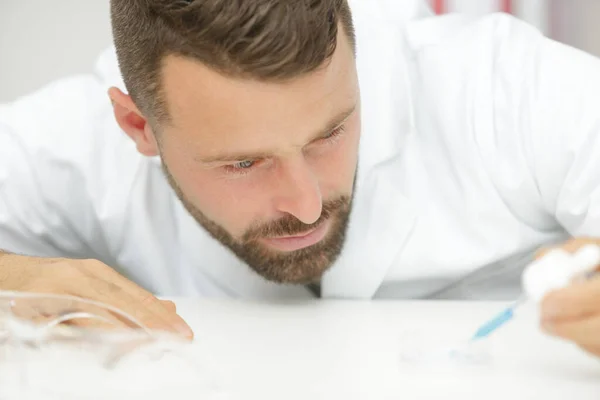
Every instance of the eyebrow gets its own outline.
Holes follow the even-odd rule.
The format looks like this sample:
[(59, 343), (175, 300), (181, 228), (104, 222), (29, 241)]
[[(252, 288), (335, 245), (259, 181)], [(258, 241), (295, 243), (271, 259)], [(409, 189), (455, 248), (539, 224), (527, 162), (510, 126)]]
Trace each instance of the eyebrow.
[[(272, 154), (265, 152), (257, 152), (253, 153), (229, 153), (211, 156), (206, 158), (202, 157), (193, 158), (197, 161), (204, 164), (212, 164), (228, 162), (263, 159), (272, 156)], [(355, 104), (336, 115), (323, 129), (311, 138), (310, 142), (311, 142), (320, 138), (328, 135), (342, 124), (353, 114), (357, 107), (356, 102)]]

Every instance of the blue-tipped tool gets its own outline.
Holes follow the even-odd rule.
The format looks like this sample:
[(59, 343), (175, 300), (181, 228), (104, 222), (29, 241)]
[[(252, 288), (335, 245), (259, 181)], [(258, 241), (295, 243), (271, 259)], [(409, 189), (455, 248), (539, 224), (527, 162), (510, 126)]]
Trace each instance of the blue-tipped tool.
[(510, 321), (514, 317), (515, 313), (515, 309), (525, 301), (525, 297), (519, 299), (509, 307), (503, 311), (487, 322), (479, 328), (471, 339), (471, 341), (480, 340), (487, 337), (492, 333)]

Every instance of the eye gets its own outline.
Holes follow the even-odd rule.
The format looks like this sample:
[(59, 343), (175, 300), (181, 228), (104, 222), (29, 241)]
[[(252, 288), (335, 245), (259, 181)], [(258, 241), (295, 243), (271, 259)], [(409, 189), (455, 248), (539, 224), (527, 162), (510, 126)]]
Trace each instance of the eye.
[(246, 160), (229, 165), (224, 166), (225, 171), (229, 174), (236, 175), (243, 175), (251, 172), (255, 166), (260, 163), (259, 161), (249, 160)]
[(242, 169), (240, 170), (248, 169), (255, 165), (255, 161), (245, 160), (246, 161), (239, 162), (232, 165), (231, 167), (235, 169)]
[(343, 124), (332, 131), (326, 136), (322, 138), (322, 140), (331, 141), (335, 139), (345, 131), (345, 127)]

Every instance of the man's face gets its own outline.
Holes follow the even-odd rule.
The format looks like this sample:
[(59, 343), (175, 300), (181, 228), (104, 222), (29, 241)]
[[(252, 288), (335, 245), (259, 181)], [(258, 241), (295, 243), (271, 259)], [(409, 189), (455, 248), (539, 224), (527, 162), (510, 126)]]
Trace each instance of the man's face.
[(282, 83), (269, 83), (225, 77), (198, 63), (187, 59), (171, 56), (166, 59), (163, 74), (163, 85), (172, 122), (157, 135), (166, 176), (188, 211), (207, 231), (266, 279), (283, 283), (306, 283), (316, 281), (335, 260), (342, 249), (350, 209), (357, 163), (360, 128), (360, 103), (354, 56), (348, 40), (341, 33), (336, 51), (330, 62), (317, 71)]

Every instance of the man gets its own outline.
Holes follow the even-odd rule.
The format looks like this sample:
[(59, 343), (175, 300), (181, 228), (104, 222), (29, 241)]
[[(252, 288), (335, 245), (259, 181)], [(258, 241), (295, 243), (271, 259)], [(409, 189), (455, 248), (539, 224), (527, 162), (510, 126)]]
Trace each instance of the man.
[[(594, 109), (600, 92), (600, 63), (594, 58), (546, 39), (522, 23), (501, 14), (476, 21), (457, 16), (433, 18), (419, 1), (355, 0), (349, 5), (343, 0), (281, 0), (231, 1), (111, 0), (111, 11), (118, 65), (111, 52), (103, 56), (96, 74), (62, 80), (0, 109), (0, 247), (0, 289), (65, 293), (103, 301), (122, 308), (151, 326), (192, 334), (171, 303), (159, 301), (156, 296), (226, 296), (242, 298), (320, 297), (369, 298), (511, 298), (517, 295), (520, 272), (538, 248), (564, 242), (571, 251), (600, 236), (599, 120)], [(600, 355), (600, 281), (594, 280), (549, 295), (542, 307), (544, 328)]]

